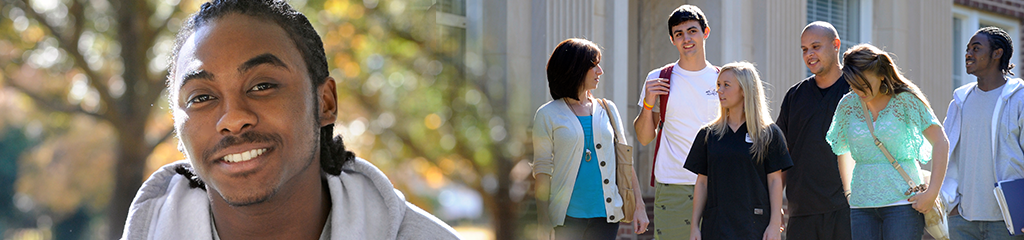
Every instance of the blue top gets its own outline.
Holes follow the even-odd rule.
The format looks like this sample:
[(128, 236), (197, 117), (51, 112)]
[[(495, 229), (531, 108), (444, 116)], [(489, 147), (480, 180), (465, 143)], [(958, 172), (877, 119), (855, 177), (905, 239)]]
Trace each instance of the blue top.
[(601, 174), (599, 166), (593, 137), (592, 120), (592, 116), (577, 116), (582, 126), (585, 137), (585, 141), (584, 145), (585, 149), (576, 178), (566, 215), (575, 218), (604, 218), (607, 216), (605, 210)]
[[(867, 126), (860, 99), (856, 93), (850, 92), (839, 103), (826, 139), (831, 145), (834, 154), (839, 155), (850, 153), (855, 162), (851, 187), (850, 206), (855, 207), (880, 207), (910, 198), (903, 194), (909, 187), (879, 148), (875, 145)], [(921, 183), (919, 166), (914, 161), (926, 163), (931, 159), (932, 146), (925, 138), (922, 132), (931, 125), (939, 125), (937, 118), (927, 105), (910, 92), (903, 92), (895, 95), (879, 113), (874, 123), (875, 134), (910, 177), (916, 185)]]

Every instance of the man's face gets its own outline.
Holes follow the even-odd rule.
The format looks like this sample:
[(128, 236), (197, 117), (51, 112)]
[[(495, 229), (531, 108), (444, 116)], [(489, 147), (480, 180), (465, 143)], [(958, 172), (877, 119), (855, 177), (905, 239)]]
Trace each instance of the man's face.
[(829, 37), (827, 33), (820, 29), (812, 28), (804, 32), (801, 36), (801, 46), (802, 54), (805, 65), (810, 71), (816, 75), (823, 75), (831, 70), (831, 66), (835, 65), (838, 61), (838, 57), (837, 53), (839, 49), (838, 46), (839, 42), (836, 38)]
[(688, 57), (693, 57), (698, 56), (704, 52), (704, 41), (707, 37), (709, 33), (709, 29), (701, 29), (700, 23), (696, 20), (688, 20), (671, 28), (671, 34), (670, 39), (681, 55)]
[[(296, 46), (281, 27), (274, 23), (239, 14), (228, 14), (212, 21), (201, 27), (184, 42), (176, 60), (171, 87), (175, 124), (185, 155), (211, 191), (211, 200), (216, 200), (217, 192), (229, 205), (244, 206), (264, 202), (272, 197), (280, 190), (288, 189), (293, 179), (302, 174), (319, 174), (318, 151), (318, 127), (334, 122), (333, 78), (313, 93), (305, 62)], [(316, 114), (318, 108), (315, 104), (321, 104), (320, 109), (327, 110), (328, 114)]]
[(987, 35), (983, 34), (975, 34), (969, 41), (965, 56), (965, 62), (966, 72), (969, 74), (976, 75), (979, 73), (992, 68), (998, 68), (999, 58), (1000, 56), (996, 56), (989, 39)]

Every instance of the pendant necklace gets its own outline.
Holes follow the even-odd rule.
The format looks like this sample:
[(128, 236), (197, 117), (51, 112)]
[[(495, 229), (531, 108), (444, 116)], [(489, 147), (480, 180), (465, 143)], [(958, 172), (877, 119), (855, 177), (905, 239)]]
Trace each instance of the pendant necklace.
[[(592, 160), (591, 151), (590, 149), (586, 148), (585, 149), (585, 158), (584, 158), (586, 162), (590, 162)], [(573, 113), (573, 114), (578, 116), (578, 115), (573, 108), (571, 104), (569, 104), (568, 100), (565, 98), (563, 98), (563, 99), (566, 104), (570, 109)]]

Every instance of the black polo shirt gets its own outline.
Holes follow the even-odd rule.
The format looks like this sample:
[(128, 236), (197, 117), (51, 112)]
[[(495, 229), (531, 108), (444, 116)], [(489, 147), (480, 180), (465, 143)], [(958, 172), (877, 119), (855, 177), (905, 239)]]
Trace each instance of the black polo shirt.
[(787, 169), (793, 165), (785, 144), (785, 138), (779, 128), (773, 124), (769, 126), (772, 136), (762, 160), (759, 164), (750, 152), (752, 143), (747, 141), (748, 137), (747, 124), (742, 124), (735, 133), (729, 127), (721, 138), (709, 133), (709, 129), (705, 126), (698, 133), (683, 167), (695, 173), (707, 176), (707, 195), (705, 207), (702, 215), (701, 232), (704, 239), (761, 239), (771, 219), (771, 208), (767, 178), (767, 174)]
[(818, 87), (813, 76), (791, 86), (782, 103), (780, 114), (776, 123), (785, 135), (794, 166), (785, 171), (788, 206), (787, 214), (791, 216), (801, 216), (825, 213), (849, 207), (847, 200), (844, 195), (836, 157), (825, 138), (840, 99), (850, 91), (850, 86), (842, 76), (831, 86), (824, 90)]

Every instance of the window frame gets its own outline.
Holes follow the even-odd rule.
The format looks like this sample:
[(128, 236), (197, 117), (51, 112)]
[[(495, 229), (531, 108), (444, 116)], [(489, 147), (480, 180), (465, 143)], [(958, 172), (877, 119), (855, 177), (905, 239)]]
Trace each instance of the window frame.
[[(1021, 24), (1014, 19), (996, 14), (959, 5), (954, 4), (952, 11), (953, 15), (952, 23), (956, 24), (955, 19), (960, 19), (960, 32), (953, 31), (953, 36), (954, 50), (952, 57), (954, 64), (951, 68), (953, 72), (951, 82), (954, 89), (969, 83), (977, 81), (976, 77), (966, 73), (964, 66), (967, 43), (976, 31), (983, 25), (1000, 27), (1008, 32), (1012, 40), (1013, 47), (1015, 52), (1011, 58), (1010, 62), (1016, 65), (1015, 69), (1010, 70), (1018, 74), (1021, 66)], [(958, 41), (959, 37), (960, 46), (955, 46)], [(957, 26), (953, 26), (954, 30)]]
[[(842, 43), (839, 52), (840, 55), (848, 49), (848, 48), (858, 44), (872, 42), (873, 32), (873, 0), (846, 0), (849, 1), (857, 1), (856, 8), (857, 6), (855, 20), (858, 29), (854, 30), (858, 35), (856, 40), (847, 35), (850, 35), (843, 32), (839, 32), (839, 36)], [(806, 11), (807, 13), (807, 18), (805, 22), (809, 23), (813, 22), (810, 18), (810, 6), (808, 6)], [(812, 74), (809, 69), (805, 69), (806, 75), (810, 76)], [(815, 0), (807, 0), (808, 5)], [(828, 22), (834, 24), (834, 21), (829, 20)], [(841, 55), (839, 61), (843, 61)], [(853, 11), (847, 10), (848, 13)], [(851, 31), (848, 28), (847, 31)]]

